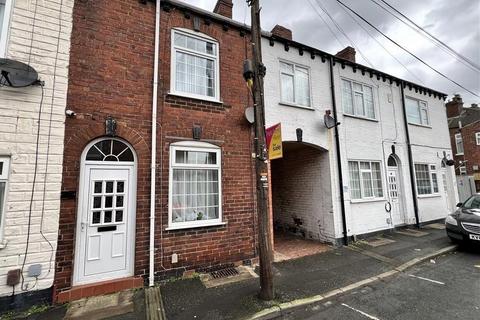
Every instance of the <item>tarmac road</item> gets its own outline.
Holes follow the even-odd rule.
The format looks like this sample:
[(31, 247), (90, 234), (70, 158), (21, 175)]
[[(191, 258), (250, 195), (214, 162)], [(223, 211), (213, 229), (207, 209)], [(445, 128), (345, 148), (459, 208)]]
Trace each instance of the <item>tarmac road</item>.
[(371, 319), (375, 320), (398, 319), (406, 320), (429, 319), (454, 319), (473, 320), (480, 319), (480, 248), (462, 248), (458, 251), (437, 258), (433, 261), (428, 261), (382, 282), (378, 282), (345, 295), (303, 308), (294, 310), (278, 319), (296, 319), (360, 320)]

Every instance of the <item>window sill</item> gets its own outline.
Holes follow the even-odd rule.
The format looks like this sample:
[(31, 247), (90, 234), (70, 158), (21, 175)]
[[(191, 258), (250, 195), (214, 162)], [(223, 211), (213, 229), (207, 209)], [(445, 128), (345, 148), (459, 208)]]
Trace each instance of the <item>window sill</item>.
[(422, 198), (434, 198), (441, 197), (441, 195), (437, 193), (438, 194), (433, 194), (421, 195), (417, 195), (417, 198), (421, 199)]
[(419, 127), (424, 128), (432, 129), (432, 126), (431, 125), (427, 125), (414, 123), (408, 122), (409, 125), (415, 126)]
[(300, 105), (298, 104), (286, 102), (279, 102), (279, 105), (281, 105), (285, 106), (298, 108), (313, 111), (315, 111), (315, 109), (311, 107), (307, 106)]
[(464, 153), (458, 153), (456, 154), (454, 155), (456, 156), (464, 156)]
[(362, 120), (365, 120), (373, 122), (379, 122), (379, 120), (371, 118), (359, 116), (349, 114), (345, 113), (342, 114), (346, 117), (354, 118)]
[(354, 204), (359, 203), (365, 203), (376, 202), (380, 202), (385, 201), (385, 198), (374, 198), (370, 199), (351, 199), (350, 202)]
[(179, 230), (186, 229), (200, 228), (207, 227), (223, 226), (228, 224), (225, 222), (214, 222), (210, 223), (207, 223), (190, 225), (176, 226), (170, 226), (165, 229), (167, 231)]
[(183, 98), (194, 99), (200, 101), (206, 101), (223, 105), (223, 102), (219, 100), (216, 98), (214, 98), (206, 96), (202, 96), (191, 94), (180, 92), (169, 92), (168, 95), (171, 96), (179, 97)]

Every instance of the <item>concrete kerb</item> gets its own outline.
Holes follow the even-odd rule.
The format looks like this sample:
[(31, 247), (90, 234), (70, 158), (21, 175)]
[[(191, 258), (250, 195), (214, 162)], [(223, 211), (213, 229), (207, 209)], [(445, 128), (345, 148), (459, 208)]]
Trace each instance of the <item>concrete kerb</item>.
[(346, 293), (355, 289), (392, 276), (398, 273), (402, 272), (411, 267), (425, 261), (449, 252), (455, 251), (457, 249), (457, 245), (451, 245), (428, 255), (418, 258), (413, 259), (389, 271), (380, 274), (334, 290), (328, 292), (323, 294), (282, 303), (261, 311), (246, 319), (247, 320), (266, 320), (275, 318), (281, 316), (284, 311), (319, 302), (343, 293)]

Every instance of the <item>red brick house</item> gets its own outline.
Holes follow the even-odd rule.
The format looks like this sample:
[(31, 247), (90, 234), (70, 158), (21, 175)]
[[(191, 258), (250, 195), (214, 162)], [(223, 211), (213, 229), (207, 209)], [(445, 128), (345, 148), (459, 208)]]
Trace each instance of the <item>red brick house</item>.
[[(55, 282), (57, 302), (65, 301), (142, 285), (149, 275), (150, 221), (154, 218), (154, 270), (156, 279), (219, 265), (249, 261), (256, 256), (254, 195), (255, 191), (254, 168), (251, 156), (253, 136), (252, 128), (244, 118), (244, 110), (249, 103), (249, 94), (242, 77), (243, 60), (249, 52), (248, 28), (231, 20), (232, 4), (230, 0), (219, 0), (214, 14), (174, 1), (162, 1), (159, 34), (159, 60), (156, 144), (156, 163), (152, 171), (152, 115), (155, 44), (156, 7), (154, 2), (117, 0), (113, 2), (76, 1), (74, 8), (67, 108), (73, 111), (66, 121), (62, 193)], [(156, 172), (154, 216), (150, 216), (151, 171)]]
[(456, 95), (446, 104), (452, 148), (454, 152), (454, 158), (456, 162), (456, 171), (460, 201), (464, 200), (473, 193), (480, 192), (480, 108), (475, 103), (470, 107), (465, 107), (462, 99), (460, 95)]

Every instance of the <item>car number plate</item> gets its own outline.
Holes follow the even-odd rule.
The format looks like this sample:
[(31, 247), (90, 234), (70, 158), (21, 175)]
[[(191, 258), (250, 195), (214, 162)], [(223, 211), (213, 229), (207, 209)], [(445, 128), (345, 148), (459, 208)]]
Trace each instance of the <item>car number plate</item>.
[(476, 235), (470, 234), (469, 237), (471, 240), (476, 240), (480, 241), (480, 235)]

